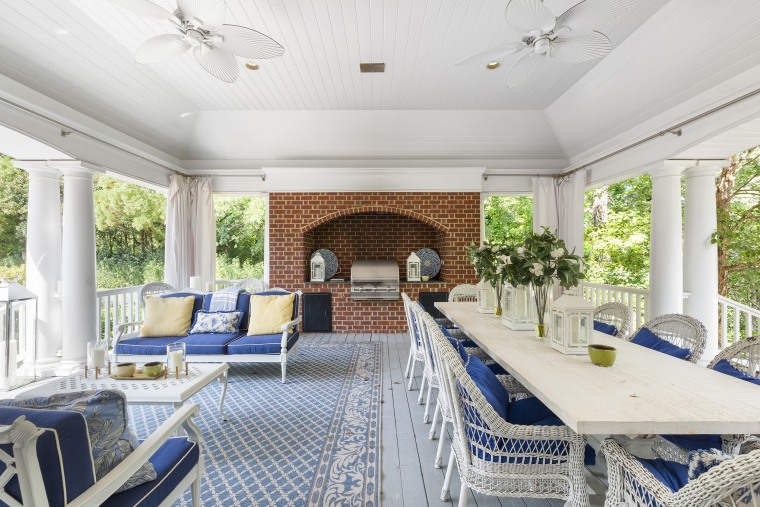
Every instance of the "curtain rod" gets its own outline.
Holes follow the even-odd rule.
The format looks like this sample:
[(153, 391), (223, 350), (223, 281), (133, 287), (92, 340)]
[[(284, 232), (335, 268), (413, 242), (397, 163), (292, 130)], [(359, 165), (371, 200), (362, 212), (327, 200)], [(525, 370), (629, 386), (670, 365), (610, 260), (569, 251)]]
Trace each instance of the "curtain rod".
[[(0, 102), (2, 102), (48, 122), (61, 128), (61, 137), (67, 137), (73, 133), (78, 134), (143, 160), (152, 164), (157, 165), (177, 175), (182, 175), (184, 174), (172, 168), (127, 149), (75, 128), (67, 124), (12, 101), (0, 96)], [(93, 163), (82, 159), (78, 159), (86, 162)], [(95, 165), (102, 165), (92, 163)]]
[(584, 164), (572, 170), (562, 174), (562, 176), (570, 175), (587, 168), (595, 164), (615, 156), (626, 151), (669, 133), (680, 137), (682, 134), (682, 127), (686, 126), (696, 121), (754, 96), (760, 94), (760, 87), (741, 96), (708, 110), (703, 112), (660, 131), (608, 154), (600, 157)]

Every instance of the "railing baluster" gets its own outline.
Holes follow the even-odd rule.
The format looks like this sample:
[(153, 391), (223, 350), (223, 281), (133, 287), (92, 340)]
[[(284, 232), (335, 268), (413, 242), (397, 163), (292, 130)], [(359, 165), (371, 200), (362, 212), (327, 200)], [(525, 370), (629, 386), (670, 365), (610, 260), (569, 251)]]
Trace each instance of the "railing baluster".
[(725, 302), (719, 301), (719, 305), (721, 318), (721, 330), (720, 334), (719, 347), (721, 350), (726, 347), (726, 343), (728, 327), (727, 318), (728, 318), (727, 311), (727, 305)]

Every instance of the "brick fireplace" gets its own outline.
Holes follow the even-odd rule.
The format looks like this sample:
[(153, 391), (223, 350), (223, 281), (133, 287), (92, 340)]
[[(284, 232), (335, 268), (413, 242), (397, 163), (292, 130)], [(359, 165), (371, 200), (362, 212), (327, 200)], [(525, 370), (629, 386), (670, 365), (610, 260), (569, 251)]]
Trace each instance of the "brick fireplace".
[[(480, 194), (476, 192), (394, 193), (377, 192), (355, 193), (271, 193), (269, 198), (270, 266), (270, 285), (291, 290), (300, 289), (304, 292), (332, 292), (333, 331), (346, 333), (401, 332), (407, 330), (402, 301), (354, 301), (350, 299), (350, 269), (353, 261), (359, 259), (395, 259), (399, 264), (402, 290), (415, 300), (420, 292), (444, 292), (459, 284), (477, 282), (472, 266), (467, 261), (465, 246), (480, 239)], [(437, 278), (428, 282), (406, 282), (406, 259), (410, 253), (427, 246), (437, 252), (442, 262), (441, 272)], [(331, 249), (338, 258), (339, 270), (334, 278), (343, 278), (344, 282), (309, 283), (309, 260), (312, 252), (319, 248)]]

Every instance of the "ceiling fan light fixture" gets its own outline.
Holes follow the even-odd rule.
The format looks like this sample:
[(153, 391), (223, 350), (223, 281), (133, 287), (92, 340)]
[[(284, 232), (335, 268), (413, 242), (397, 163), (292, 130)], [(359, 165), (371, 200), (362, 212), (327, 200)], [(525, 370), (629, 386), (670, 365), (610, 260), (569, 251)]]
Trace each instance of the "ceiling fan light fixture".
[(261, 67), (257, 64), (252, 62), (246, 62), (245, 65), (246, 69), (253, 71), (259, 70), (260, 68)]
[(490, 61), (486, 66), (487, 69), (492, 70), (499, 68), (501, 65), (499, 62), (495, 61)]

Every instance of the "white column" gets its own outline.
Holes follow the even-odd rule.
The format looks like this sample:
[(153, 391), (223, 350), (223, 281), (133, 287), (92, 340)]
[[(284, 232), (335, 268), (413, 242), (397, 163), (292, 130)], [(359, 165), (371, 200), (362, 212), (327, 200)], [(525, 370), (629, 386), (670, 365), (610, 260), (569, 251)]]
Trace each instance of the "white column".
[(702, 162), (685, 170), (686, 186), (684, 225), (684, 291), (691, 293), (684, 303), (685, 313), (701, 321), (707, 329), (707, 344), (703, 355), (699, 362), (705, 365), (718, 353), (718, 273), (717, 245), (711, 243), (711, 235), (717, 229), (715, 176), (721, 165), (719, 161)]
[(61, 325), (61, 301), (58, 293), (58, 283), (61, 279), (61, 246), (60, 171), (51, 167), (45, 162), (31, 162), (17, 161), (13, 164), (29, 173), (28, 207), (26, 251), (26, 286), (38, 296), (38, 325), (37, 366), (40, 373), (53, 372), (59, 363), (62, 340)]
[(665, 314), (674, 313), (682, 313), (683, 279), (682, 227), (681, 212), (681, 182), (680, 178), (683, 167), (664, 164), (651, 171), (652, 181), (650, 244), (650, 278), (649, 319)]
[(94, 209), (93, 196), (93, 175), (97, 172), (78, 162), (63, 167), (59, 166), (64, 175), (63, 238), (62, 260), (63, 290), (62, 298), (63, 320), (63, 355), (59, 373), (74, 371), (84, 364), (86, 356), (86, 343), (98, 337), (97, 295)]

